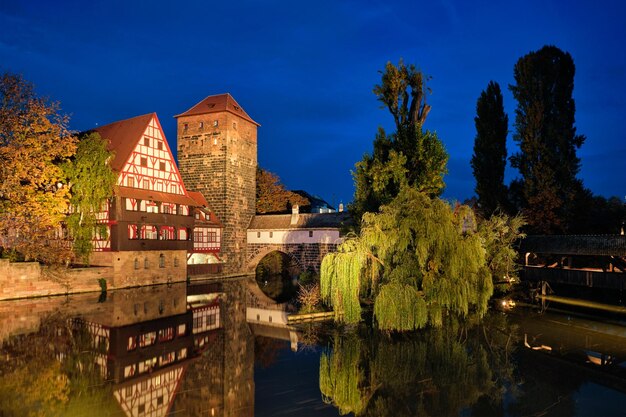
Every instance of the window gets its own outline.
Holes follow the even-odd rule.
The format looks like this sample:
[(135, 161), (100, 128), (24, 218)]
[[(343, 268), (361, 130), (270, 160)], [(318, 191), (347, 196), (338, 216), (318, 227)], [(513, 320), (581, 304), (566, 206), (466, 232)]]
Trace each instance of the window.
[(178, 357), (179, 359), (183, 359), (187, 357), (187, 348), (182, 348), (178, 353)]
[(178, 267), (179, 266), (179, 262), (177, 257), (175, 257), (173, 261), (173, 263), (174, 267)]
[(165, 164), (166, 163), (162, 161), (160, 162), (159, 163), (159, 170), (164, 171), (166, 170)]
[(169, 327), (164, 329), (159, 330), (158, 338), (160, 342), (165, 341), (169, 341), (173, 339), (174, 337), (174, 329), (173, 327)]
[(129, 187), (133, 187), (135, 186), (134, 177), (132, 176), (128, 176), (126, 179), (126, 186)]
[(160, 268), (164, 268), (165, 266), (165, 258), (164, 254), (160, 254), (159, 259), (159, 266)]
[(186, 228), (182, 228), (177, 232), (179, 233), (178, 238), (178, 240), (180, 240), (184, 241), (188, 240), (188, 232)]
[(261, 236), (261, 232), (257, 232), (257, 238), (260, 238)]
[(218, 119), (217, 121), (216, 119), (213, 123), (213, 126), (216, 127), (219, 125)]
[(184, 324), (179, 324), (178, 327), (177, 332), (178, 336), (184, 336), (186, 332), (186, 324), (182, 323)]
[(143, 187), (141, 188), (146, 189), (150, 189), (149, 181), (148, 179), (144, 179), (143, 182)]
[[(157, 398), (157, 406), (159, 406), (163, 405), (163, 397), (162, 395), (158, 397)], [(167, 363), (169, 363), (168, 361)], [(173, 356), (173, 353), (172, 354)]]
[(189, 124), (185, 123), (183, 125), (183, 130), (185, 133), (188, 129), (188, 125)]
[(232, 128), (236, 130), (237, 129), (237, 125), (236, 122), (233, 122), (232, 126), (234, 127)]
[(269, 233), (269, 237), (272, 238), (273, 238), (273, 233), (271, 230)]
[(313, 231), (309, 231), (309, 236), (310, 238), (313, 237)]
[(151, 332), (145, 333), (139, 336), (139, 346), (142, 347), (150, 346), (156, 343), (156, 332), (152, 331), (154, 332)]
[(204, 128), (204, 124), (201, 120), (201, 122), (199, 122), (199, 129), (203, 129)]
[(185, 205), (180, 205), (180, 209), (179, 211), (180, 215), (187, 216), (189, 215), (189, 207)]
[(159, 150), (163, 150), (163, 143), (160, 141), (157, 142), (157, 147)]
[(141, 157), (140, 160), (140, 165), (143, 167), (147, 167), (147, 157)]
[(173, 193), (177, 193), (178, 191), (177, 185), (173, 184), (171, 185), (170, 186), (170, 192)]
[(144, 269), (148, 269), (149, 267), (149, 262), (147, 257), (145, 258), (144, 259)]
[(136, 225), (128, 225), (128, 239), (139, 239), (137, 227)]
[(134, 336), (130, 336), (128, 339), (127, 347), (127, 351), (131, 351), (135, 349), (137, 345), (136, 343), (136, 339)]
[(138, 270), (140, 265), (139, 266), (139, 262), (138, 258), (135, 258), (134, 263), (134, 269), (137, 270)]
[(125, 388), (125, 395), (126, 397), (130, 397), (132, 394), (132, 390), (133, 392), (132, 388), (134, 387), (131, 386), (129, 386)]
[(144, 414), (145, 412), (145, 404), (139, 404), (138, 407), (138, 414)]

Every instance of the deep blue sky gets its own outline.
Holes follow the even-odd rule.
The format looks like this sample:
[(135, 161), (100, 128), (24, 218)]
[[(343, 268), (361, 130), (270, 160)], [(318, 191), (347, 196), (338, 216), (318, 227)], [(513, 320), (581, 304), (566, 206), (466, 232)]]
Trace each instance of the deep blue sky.
[[(621, 1), (413, 1), (226, 1), (146, 2), (124, 1), (44, 1), (0, 0), (0, 71), (18, 72), (35, 84), (38, 93), (61, 102), (63, 111), (71, 115), (71, 128), (81, 130), (146, 113), (157, 112), (171, 146), (175, 150), (176, 135), (174, 115), (183, 112), (208, 95), (230, 92), (251, 117), (262, 125), (259, 130), (259, 165), (278, 174), (289, 189), (305, 189), (334, 203), (351, 201), (354, 188), (350, 172), (365, 152), (370, 152), (377, 126), (392, 129), (392, 118), (371, 93), (387, 60), (396, 63), (401, 56), (431, 76), (429, 102), (433, 107), (425, 127), (436, 131), (450, 153), (445, 197), (462, 200), (473, 195), (474, 181), (469, 163), (475, 134), (474, 121), (476, 99), (491, 79), (501, 84), (512, 131), (515, 105), (507, 86), (513, 82), (513, 67), (518, 58), (549, 43), (571, 53), (576, 65), (575, 89), (577, 130), (588, 138), (578, 153), (582, 160), (581, 179), (597, 195), (626, 197), (626, 127), (626, 5)], [(516, 150), (510, 134), (509, 154)], [(517, 173), (507, 170), (508, 181)]]

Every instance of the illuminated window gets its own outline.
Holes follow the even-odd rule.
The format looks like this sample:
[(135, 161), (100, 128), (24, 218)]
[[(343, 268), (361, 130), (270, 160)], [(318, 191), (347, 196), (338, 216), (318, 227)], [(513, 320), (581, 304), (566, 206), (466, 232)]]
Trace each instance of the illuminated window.
[(128, 338), (127, 351), (131, 351), (135, 349), (137, 345), (136, 343), (136, 339), (133, 335)]
[(182, 323), (184, 324), (179, 324), (178, 327), (177, 332), (178, 336), (184, 336), (186, 332), (186, 324)]

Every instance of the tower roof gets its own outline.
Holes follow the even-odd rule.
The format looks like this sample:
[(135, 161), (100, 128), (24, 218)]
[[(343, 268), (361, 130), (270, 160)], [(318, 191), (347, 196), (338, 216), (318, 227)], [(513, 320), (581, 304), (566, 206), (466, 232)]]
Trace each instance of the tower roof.
[(175, 116), (175, 118), (187, 116), (223, 112), (229, 112), (238, 116), (260, 127), (260, 124), (254, 121), (243, 109), (229, 93), (224, 93), (226, 94), (212, 95), (207, 97), (195, 105), (185, 112)]
[(108, 150), (115, 153), (114, 159), (111, 164), (112, 169), (117, 172), (121, 171), (140, 138), (141, 138), (153, 117), (157, 118), (156, 113), (149, 113), (95, 128), (91, 130), (98, 132), (102, 138), (109, 139)]

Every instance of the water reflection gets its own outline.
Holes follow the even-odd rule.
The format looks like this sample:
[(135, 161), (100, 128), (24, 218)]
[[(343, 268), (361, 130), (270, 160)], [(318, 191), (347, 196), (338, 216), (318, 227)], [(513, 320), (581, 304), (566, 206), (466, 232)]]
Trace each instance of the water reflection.
[(513, 384), (511, 352), (515, 336), (508, 327), (508, 334), (500, 332), (502, 316), (493, 316), (487, 326), (468, 329), (452, 325), (440, 330), (425, 331), (410, 337), (393, 337), (369, 331), (335, 335), (330, 350), (322, 354), (320, 365), (320, 389), (326, 400), (337, 407), (340, 413), (371, 416), (396, 415), (457, 415), (463, 410), (471, 407), (481, 399), (494, 410), (502, 408), (502, 389)]
[[(17, 327), (2, 342), (3, 357), (0, 384), (0, 414), (9, 416), (86, 415), (164, 416), (175, 411), (188, 415), (253, 415), (254, 397), (252, 336), (246, 323), (245, 289), (239, 283), (220, 283), (187, 289), (185, 285), (152, 287), (111, 293), (104, 302), (96, 303), (84, 297), (42, 308), (38, 330), (23, 335)], [(4, 322), (11, 323), (11, 316), (5, 312)], [(75, 315), (70, 311), (79, 308)]]
[(0, 303), (0, 416), (213, 416), (316, 415), (399, 416), (408, 415), (520, 416), (535, 415), (619, 415), (626, 398), (626, 328), (565, 315), (492, 313), (479, 324), (451, 323), (442, 330), (423, 331), (409, 336), (390, 336), (367, 327), (337, 327), (329, 323), (304, 324), (295, 329), (286, 319), (285, 306), (271, 302), (251, 287), (255, 278), (189, 286), (180, 285), (145, 288), (113, 292), (102, 302), (94, 295)]

